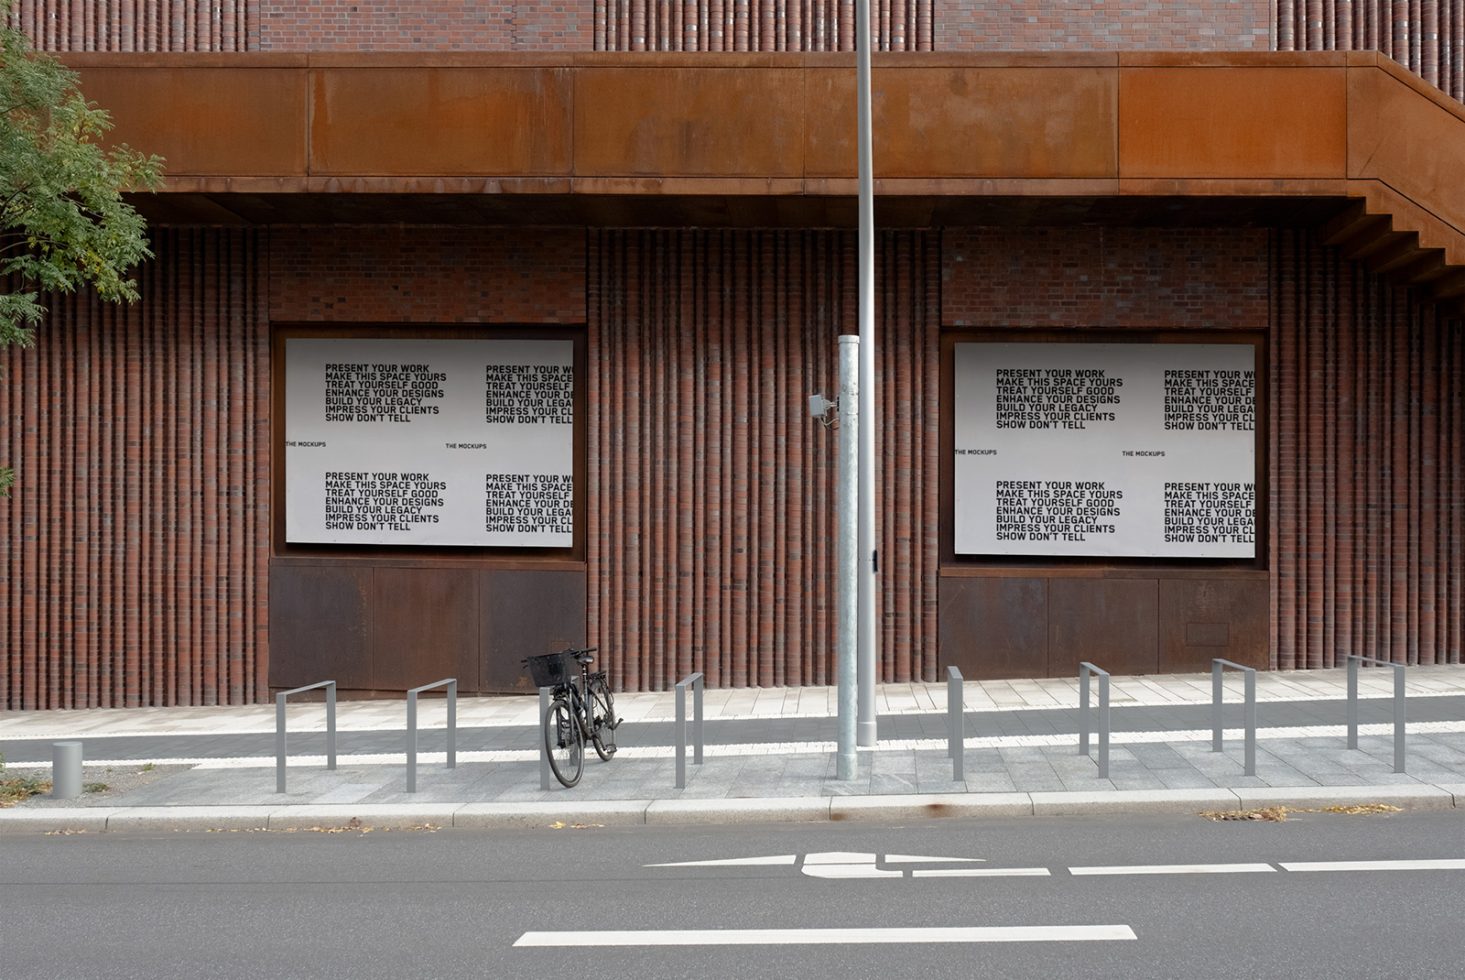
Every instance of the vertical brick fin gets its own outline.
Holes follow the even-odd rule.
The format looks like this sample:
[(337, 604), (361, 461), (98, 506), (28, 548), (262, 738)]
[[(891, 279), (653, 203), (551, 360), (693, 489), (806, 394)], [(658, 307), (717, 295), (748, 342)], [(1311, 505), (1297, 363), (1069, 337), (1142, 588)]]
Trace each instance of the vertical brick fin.
[(1395, 60), (1457, 100), (1465, 101), (1465, 0), (1315, 0), (1291, 2), (1280, 0), (1275, 4), (1275, 33), (1277, 50), (1377, 50)]
[(1271, 533), (1274, 666), (1281, 669), (1338, 666), (1347, 654), (1358, 653), (1404, 663), (1459, 663), (1465, 626), (1461, 605), (1461, 580), (1465, 578), (1465, 335), (1460, 321), (1443, 318), (1431, 304), (1345, 261), (1306, 232), (1278, 231), (1272, 245), (1273, 302), (1271, 356)]
[[(589, 630), (619, 685), (632, 690), (666, 689), (691, 670), (703, 670), (711, 684), (727, 686), (826, 684), (832, 679), (833, 434), (805, 416), (805, 396), (834, 390), (836, 336), (855, 322), (854, 237), (837, 232), (612, 230), (590, 232), (588, 316), (593, 372), (589, 382)], [(935, 677), (936, 490), (935, 479), (939, 253), (937, 240), (923, 232), (882, 237), (881, 267), (882, 486), (883, 678)]]
[(62, 52), (96, 51), (153, 52), (160, 51), (235, 52), (258, 48), (258, 0), (144, 0), (18, 0), (10, 10), (10, 24), (30, 36), (38, 50)]
[[(595, 0), (593, 41), (596, 51), (854, 51), (853, 0), (671, 0), (657, 4), (655, 12), (646, 12), (645, 4), (620, 0)], [(871, 3), (872, 51), (932, 51), (935, 0), (898, 0), (893, 4)]]
[(0, 458), (18, 471), (13, 499), (0, 502), (0, 706), (12, 710), (177, 704), (252, 703), (266, 696), (265, 572), (269, 542), (268, 499), (269, 353), (262, 287), (261, 233), (161, 228), (154, 230), (155, 259), (138, 274), (142, 300), (126, 308), (97, 302), (90, 294), (47, 296), (49, 314), (33, 350), (4, 352), (6, 415), (0, 422)]

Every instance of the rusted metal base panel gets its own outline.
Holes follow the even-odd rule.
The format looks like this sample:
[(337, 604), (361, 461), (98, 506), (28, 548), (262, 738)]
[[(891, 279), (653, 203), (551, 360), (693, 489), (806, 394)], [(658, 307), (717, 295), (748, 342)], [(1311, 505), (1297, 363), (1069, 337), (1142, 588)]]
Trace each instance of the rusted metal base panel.
[(1213, 659), (1220, 658), (1264, 670), (1270, 665), (1268, 627), (1269, 595), (1267, 578), (1255, 577), (1246, 579), (1162, 580), (1159, 585), (1159, 671), (1163, 673), (1201, 672), (1208, 670)]
[[(586, 571), (570, 571), (491, 569), (480, 571), (477, 576), (479, 621), (478, 675), (480, 691), (532, 693), (535, 689), (520, 662), (527, 656), (586, 645)], [(602, 667), (607, 651), (600, 651), (596, 667)]]
[(456, 676), (462, 692), (532, 691), (519, 663), (526, 656), (583, 643), (585, 625), (585, 575), (583, 571), (449, 567), (402, 567), (353, 561), (277, 561), (272, 564), (270, 616), (271, 636), (270, 687), (281, 688), (328, 677), (336, 679), (342, 692), (400, 692), (427, 680)]
[(1266, 572), (1198, 578), (1192, 570), (1169, 578), (1165, 571), (1076, 575), (1072, 571), (1032, 568), (943, 575), (940, 584), (939, 636), (941, 665), (958, 667), (967, 679), (1077, 675), (1078, 663), (1088, 660), (1118, 675), (1203, 671), (1216, 656), (1265, 669), (1268, 662), (1269, 595)]

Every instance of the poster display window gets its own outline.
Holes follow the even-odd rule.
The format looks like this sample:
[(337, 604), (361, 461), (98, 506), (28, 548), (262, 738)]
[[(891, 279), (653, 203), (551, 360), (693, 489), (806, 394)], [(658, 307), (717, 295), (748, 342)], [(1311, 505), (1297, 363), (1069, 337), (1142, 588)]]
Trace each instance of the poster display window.
[(574, 539), (574, 341), (568, 339), (472, 338), (288, 337), (284, 339), (284, 528), (287, 543), (395, 546), (499, 546), (523, 548), (570, 548)]
[(1255, 345), (1243, 343), (960, 342), (953, 345), (953, 458), (954, 550), (959, 555), (1245, 559), (1257, 556), (1257, 370)]

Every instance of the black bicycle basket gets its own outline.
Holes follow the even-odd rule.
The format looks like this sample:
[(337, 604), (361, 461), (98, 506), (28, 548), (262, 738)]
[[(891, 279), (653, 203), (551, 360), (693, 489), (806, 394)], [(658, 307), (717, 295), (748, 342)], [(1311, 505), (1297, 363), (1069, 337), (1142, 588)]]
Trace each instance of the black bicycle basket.
[(566, 683), (568, 675), (565, 655), (561, 652), (527, 657), (532, 679), (536, 687), (555, 687)]

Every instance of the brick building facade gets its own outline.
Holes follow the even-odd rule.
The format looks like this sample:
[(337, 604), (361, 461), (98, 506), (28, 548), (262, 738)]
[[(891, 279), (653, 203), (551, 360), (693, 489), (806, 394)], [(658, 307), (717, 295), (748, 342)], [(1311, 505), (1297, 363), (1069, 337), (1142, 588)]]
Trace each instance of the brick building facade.
[[(848, 4), (81, 3), (22, 0), (11, 15), (45, 50), (180, 53), (178, 61), (76, 55), (90, 95), (116, 110), (121, 136), (169, 156), (169, 187), (146, 200), (157, 257), (139, 272), (143, 300), (127, 309), (56, 296), (36, 350), (8, 352), (0, 444), (19, 478), (0, 541), (0, 703), (10, 708), (259, 702), (274, 688), (333, 676), (353, 691), (395, 691), (451, 673), (470, 691), (521, 688), (518, 657), (569, 642), (599, 643), (620, 687), (659, 690), (695, 668), (720, 685), (828, 684), (832, 678), (832, 435), (805, 417), (804, 395), (832, 390), (835, 338), (856, 320), (851, 143), (817, 135), (811, 96), (799, 154), (784, 154), (779, 106), (700, 73), (700, 61), (622, 51), (848, 52), (853, 34)], [(1401, 131), (1396, 177), (1324, 177), (1331, 136), (1277, 124), (1275, 150), (1120, 140), (1125, 127), (1186, 85), (1148, 93), (1145, 71), (1198, 71), (1183, 57), (1110, 63), (1098, 51), (1217, 51), (1218, 79), (1191, 75), (1210, 104), (1345, 71), (1350, 100), (1377, 74), (1432, 126), (1429, 152), (1465, 159), (1465, 112), (1390, 73), (1334, 55), (1243, 58), (1234, 52), (1384, 48), (1448, 96), (1461, 97), (1462, 4), (1422, 3), (1418, 18), (1382, 18), (1384, 4), (970, 4), (877, 3), (877, 98), (936, 92), (974, 135), (892, 136), (883, 151), (879, 247), (881, 677), (932, 680), (948, 662), (977, 677), (1065, 673), (1081, 658), (1139, 671), (1196, 669), (1215, 654), (1278, 668), (1330, 666), (1352, 651), (1413, 663), (1460, 662), (1465, 620), (1465, 342), (1460, 323), (1465, 203)], [(1265, 360), (1262, 543), (1254, 561), (979, 561), (952, 553), (948, 477), (951, 343), (1032, 333), (1144, 342), (1187, 335), (1252, 337)], [(547, 555), (454, 549), (310, 549), (282, 540), (281, 331), (378, 328), (466, 335), (499, 325), (583, 336), (583, 511), (574, 548)], [(303, 151), (255, 139), (247, 163), (204, 118), (150, 103), (148, 72), (175, 65), (190, 93), (246, 89), (240, 106), (218, 102), (222, 129), (253, 111), (291, 131), (260, 88), (300, 75), (314, 109)], [(558, 78), (601, 69), (617, 94), (708, 92), (652, 151), (610, 133), (585, 86), (565, 109), (514, 71)], [(487, 114), (518, 127), (483, 170), (436, 131), (479, 86), (534, 93), (536, 115)], [(1047, 113), (1045, 135), (963, 110), (967, 94), (949, 79), (977, 80)], [(739, 65), (811, 88), (849, 63), (756, 58)], [(726, 105), (727, 127), (681, 143), (701, 111)], [(367, 90), (356, 80), (389, 69), (428, 82)], [(1091, 107), (1123, 104), (1110, 136), (1089, 133)], [(399, 111), (424, 129), (372, 145)], [(448, 72), (470, 79), (436, 102)], [(991, 51), (1060, 51), (987, 61)], [(1379, 198), (1374, 179), (1413, 196)], [(913, 111), (890, 131), (921, 132)], [(213, 62), (186, 52), (239, 52)], [(577, 137), (554, 142), (560, 119)]]

